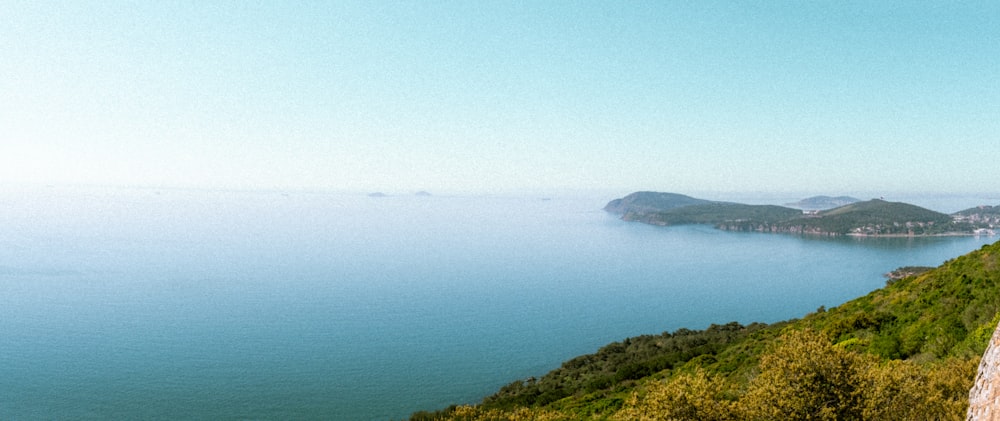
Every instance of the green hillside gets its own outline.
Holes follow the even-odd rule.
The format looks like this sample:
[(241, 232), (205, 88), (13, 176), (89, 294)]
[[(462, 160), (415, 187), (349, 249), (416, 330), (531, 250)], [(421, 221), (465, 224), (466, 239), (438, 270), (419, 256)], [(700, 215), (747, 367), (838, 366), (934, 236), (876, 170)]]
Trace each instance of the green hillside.
[(615, 199), (609, 202), (604, 208), (605, 211), (616, 214), (622, 215), (630, 213), (658, 212), (685, 206), (707, 204), (713, 202), (707, 200), (699, 199), (684, 195), (673, 193), (651, 192), (636, 192), (619, 199)]
[(635, 221), (658, 225), (710, 224), (715, 225), (727, 224), (727, 226), (742, 227), (749, 230), (762, 224), (774, 225), (787, 220), (801, 217), (802, 213), (800, 210), (771, 205), (751, 205), (723, 202), (712, 202), (712, 203), (682, 206), (663, 211), (653, 212), (630, 212), (623, 215), (623, 220), (630, 221)]
[(698, 331), (686, 330), (631, 338), (605, 346), (596, 353), (575, 358), (542, 377), (513, 382), (477, 405), (453, 407), (436, 413), (416, 412), (411, 419), (511, 420), (642, 419), (711, 420), (756, 420), (791, 419), (962, 420), (978, 362), (1000, 317), (1000, 244), (992, 244), (916, 276), (889, 281), (885, 287), (831, 309), (821, 308), (803, 318), (770, 325), (729, 323)]
[(787, 231), (818, 232), (841, 235), (850, 234), (875, 235), (929, 235), (971, 230), (970, 226), (954, 224), (951, 216), (909, 204), (897, 202), (890, 202), (876, 199), (852, 204), (820, 212), (818, 214), (785, 221), (779, 225)]

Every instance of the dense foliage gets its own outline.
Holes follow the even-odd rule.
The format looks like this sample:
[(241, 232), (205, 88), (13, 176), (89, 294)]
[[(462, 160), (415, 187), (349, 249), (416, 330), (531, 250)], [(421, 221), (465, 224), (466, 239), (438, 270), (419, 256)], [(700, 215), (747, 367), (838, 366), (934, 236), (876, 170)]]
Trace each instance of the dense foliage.
[(716, 202), (706, 204), (678, 207), (664, 211), (642, 214), (629, 213), (624, 216), (624, 220), (634, 220), (659, 225), (708, 224), (728, 224), (734, 227), (754, 228), (762, 224), (773, 225), (783, 221), (802, 216), (802, 211), (790, 208), (772, 205), (750, 205), (733, 203)]
[(966, 398), (979, 359), (949, 359), (939, 363), (923, 365), (910, 361), (893, 360), (884, 362), (874, 355), (851, 351), (835, 344), (821, 333), (807, 329), (789, 331), (773, 342), (762, 356), (755, 375), (743, 383), (732, 382), (721, 376), (702, 369), (679, 373), (664, 381), (649, 382), (643, 389), (632, 394), (622, 409), (610, 417), (616, 420), (936, 420), (963, 419), (966, 404)]
[(703, 358), (713, 355), (730, 344), (767, 325), (760, 324), (745, 326), (733, 322), (725, 325), (713, 325), (702, 331), (680, 329), (672, 333), (665, 332), (659, 335), (646, 335), (627, 339), (607, 345), (594, 354), (580, 356), (563, 363), (561, 367), (536, 380), (516, 381), (504, 387), (498, 392), (484, 400), (483, 405), (487, 407), (505, 407), (529, 405), (544, 405), (582, 391), (590, 393), (621, 385), (630, 380), (639, 379), (690, 361), (694, 356)]
[(507, 420), (531, 419), (546, 420), (597, 419), (630, 420), (752, 420), (793, 419), (812, 420), (871, 419), (884, 420), (963, 419), (978, 361), (1000, 317), (1000, 242), (952, 260), (935, 269), (888, 283), (886, 287), (828, 310), (821, 308), (799, 320), (770, 325), (715, 325), (703, 331), (680, 330), (676, 332), (633, 338), (606, 346), (595, 354), (572, 359), (542, 378), (512, 383), (479, 405), (454, 407), (437, 413), (417, 412), (412, 419)]

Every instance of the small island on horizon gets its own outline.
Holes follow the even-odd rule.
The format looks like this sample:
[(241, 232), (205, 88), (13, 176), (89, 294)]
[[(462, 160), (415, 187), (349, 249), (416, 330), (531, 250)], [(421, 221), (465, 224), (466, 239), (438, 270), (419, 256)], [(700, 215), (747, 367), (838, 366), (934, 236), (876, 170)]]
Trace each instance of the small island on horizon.
[[(981, 206), (968, 209), (949, 215), (902, 202), (891, 202), (880, 199), (862, 201), (849, 197), (816, 196), (791, 204), (799, 208), (770, 205), (753, 205), (731, 202), (706, 200), (675, 193), (641, 191), (609, 202), (603, 210), (620, 216), (622, 220), (661, 226), (696, 224), (712, 225), (721, 230), (841, 236), (931, 236), (958, 235), (995, 235), (996, 228), (1000, 223), (1000, 206)], [(840, 203), (846, 204), (825, 208)]]

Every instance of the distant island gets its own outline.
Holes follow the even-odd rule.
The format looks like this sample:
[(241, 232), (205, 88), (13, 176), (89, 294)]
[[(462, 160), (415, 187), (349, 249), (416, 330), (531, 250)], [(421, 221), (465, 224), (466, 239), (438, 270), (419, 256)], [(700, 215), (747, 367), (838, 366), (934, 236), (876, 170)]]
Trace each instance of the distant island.
[(853, 203), (859, 202), (862, 200), (848, 196), (840, 196), (836, 197), (824, 196), (815, 196), (791, 203), (786, 203), (785, 206), (807, 210), (823, 210), (835, 208)]
[[(608, 203), (603, 210), (620, 216), (624, 220), (663, 226), (691, 224), (708, 224), (723, 230), (839, 236), (843, 235), (866, 236), (993, 235), (1000, 220), (1000, 207), (982, 206), (965, 210), (949, 215), (902, 202), (891, 202), (879, 199), (853, 202), (826, 210), (798, 209), (774, 205), (755, 205), (699, 199), (677, 193), (637, 192)], [(797, 202), (808, 204), (851, 200), (847, 197), (829, 198), (823, 195)]]
[[(366, 195), (369, 197), (376, 198), (380, 198), (389, 197), (389, 194), (381, 192), (373, 192)], [(414, 192), (414, 196), (421, 197), (429, 197), (433, 195), (426, 191), (419, 191), (415, 193)]]

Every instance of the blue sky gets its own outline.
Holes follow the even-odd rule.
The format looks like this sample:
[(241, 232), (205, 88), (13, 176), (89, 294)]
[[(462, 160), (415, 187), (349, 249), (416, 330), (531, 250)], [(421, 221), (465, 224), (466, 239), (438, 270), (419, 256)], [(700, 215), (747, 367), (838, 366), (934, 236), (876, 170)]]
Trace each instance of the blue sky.
[(193, 187), (322, 189), (401, 192), (421, 190), (485, 192), (556, 189), (809, 192), (829, 194), (860, 191), (999, 192), (1000, 164), (1000, 2), (668, 2), (467, 1), (359, 2), (54, 2), (14, 1), (0, 11), (0, 183), (107, 184)]

